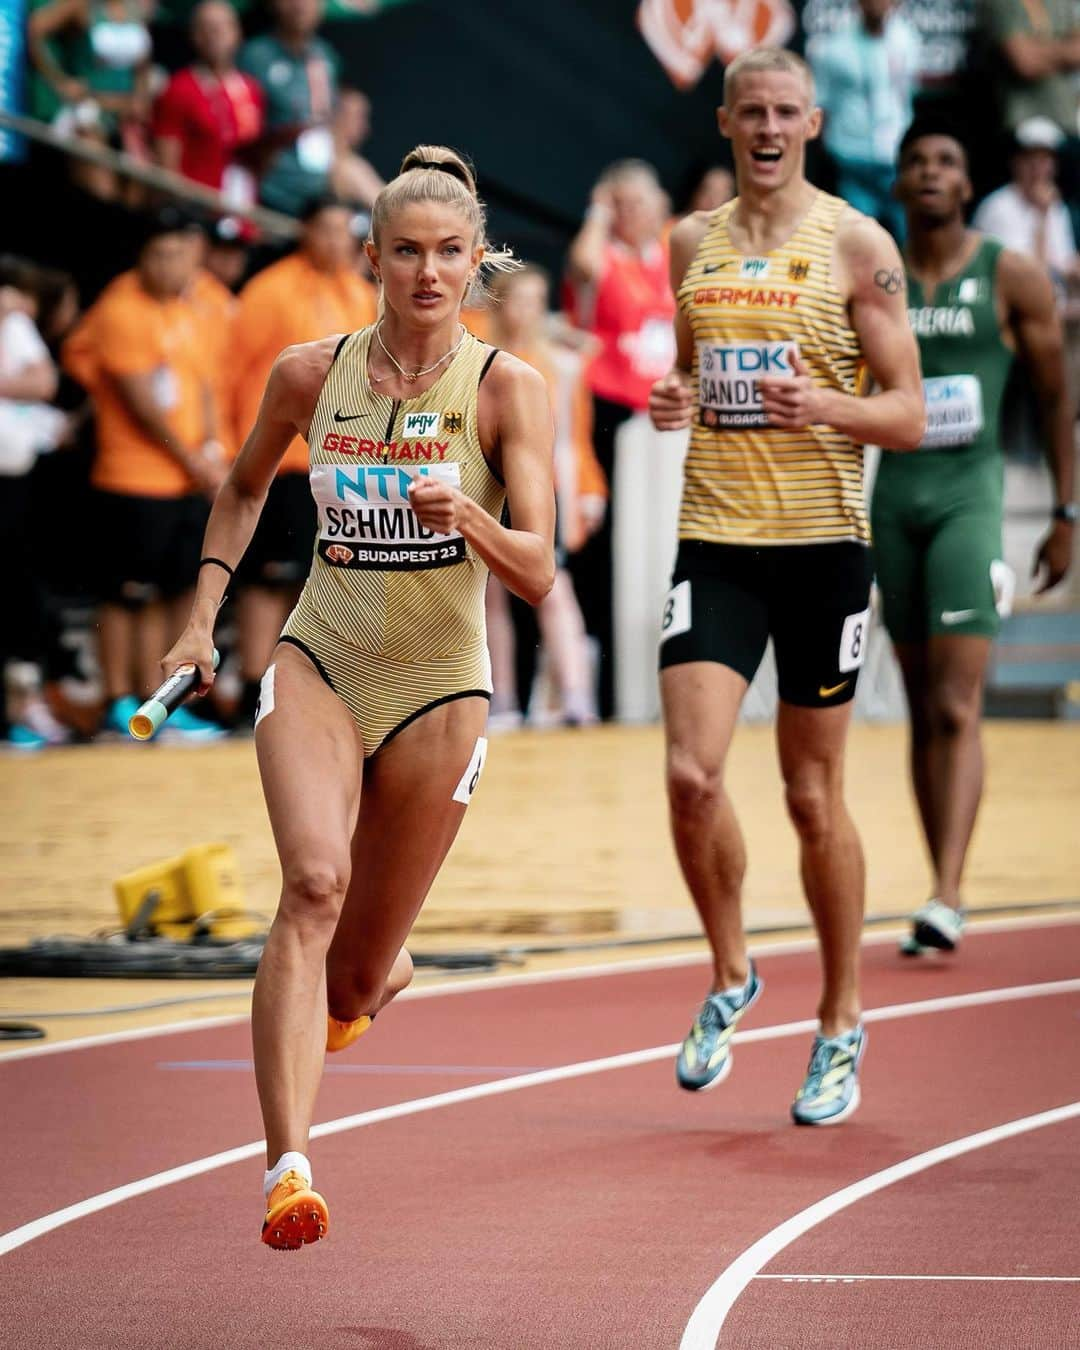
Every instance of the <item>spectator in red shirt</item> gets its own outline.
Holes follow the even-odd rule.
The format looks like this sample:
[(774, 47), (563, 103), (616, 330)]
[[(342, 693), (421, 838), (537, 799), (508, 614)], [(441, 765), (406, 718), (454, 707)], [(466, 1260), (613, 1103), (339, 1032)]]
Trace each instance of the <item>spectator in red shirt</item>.
[(235, 60), (242, 38), (237, 12), (224, 0), (203, 0), (192, 12), (191, 36), (198, 60), (173, 75), (155, 107), (154, 130), (159, 161), (167, 168), (225, 194), (234, 207), (253, 203), (257, 197), (254, 175), (238, 161), (243, 148), (252, 146), (262, 135), (265, 113), (265, 96), (257, 80), (237, 69)]
[[(595, 452), (609, 484), (613, 506), (618, 493), (615, 457), (616, 434), (623, 423), (647, 407), (650, 387), (662, 369), (673, 360), (672, 322), (676, 307), (669, 280), (668, 246), (662, 235), (669, 205), (654, 168), (642, 160), (619, 160), (605, 171), (595, 186), (584, 223), (570, 247), (568, 301), (573, 321), (596, 338), (596, 351), (585, 374), (593, 396)], [(599, 711), (605, 720), (615, 712), (614, 669), (612, 515), (610, 510), (601, 526), (570, 560), (570, 569), (589, 633), (599, 644)]]

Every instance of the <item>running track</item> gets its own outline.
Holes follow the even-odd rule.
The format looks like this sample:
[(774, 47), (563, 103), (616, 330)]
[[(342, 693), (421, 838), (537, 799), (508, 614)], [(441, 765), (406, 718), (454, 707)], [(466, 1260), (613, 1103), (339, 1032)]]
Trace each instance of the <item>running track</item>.
[[(803, 949), (760, 956), (766, 991), (737, 1041), (734, 1074), (714, 1092), (691, 1097), (675, 1088), (670, 1056), (707, 981), (702, 961), (504, 981), (403, 999), (356, 1048), (331, 1061), (316, 1116), (334, 1125), (312, 1145), (317, 1184), (331, 1203), (330, 1240), (296, 1254), (274, 1254), (259, 1244), (262, 1161), (246, 1024), (236, 1022), (0, 1057), (5, 1236), (0, 1237), (0, 1346), (185, 1350), (315, 1347), (331, 1350), (697, 1350), (703, 1347), (1054, 1350), (1080, 1345), (1080, 924), (1058, 922), (970, 933), (960, 959), (902, 963), (891, 941), (866, 947), (865, 998), (872, 1015), (861, 1111), (843, 1127), (813, 1131), (790, 1126), (786, 1108), (805, 1067), (817, 980), (814, 956)], [(564, 1075), (523, 1074), (625, 1056)], [(174, 1183), (160, 1173), (210, 1158)], [(147, 1178), (127, 1199), (105, 1193)]]

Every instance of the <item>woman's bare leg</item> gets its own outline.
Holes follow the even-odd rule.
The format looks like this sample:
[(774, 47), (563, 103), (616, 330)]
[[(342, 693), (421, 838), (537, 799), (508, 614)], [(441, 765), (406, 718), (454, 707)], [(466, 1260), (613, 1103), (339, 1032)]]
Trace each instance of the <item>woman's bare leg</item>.
[(273, 709), (261, 716), (255, 742), (266, 800), (282, 870), (282, 895), (258, 970), (253, 1001), (252, 1024), (256, 1078), (266, 1134), (269, 1166), (287, 1151), (305, 1152), (326, 1042), (325, 961), (350, 878), (350, 845), (360, 797), (363, 747), (352, 716), (302, 653), (284, 644), (275, 652)]

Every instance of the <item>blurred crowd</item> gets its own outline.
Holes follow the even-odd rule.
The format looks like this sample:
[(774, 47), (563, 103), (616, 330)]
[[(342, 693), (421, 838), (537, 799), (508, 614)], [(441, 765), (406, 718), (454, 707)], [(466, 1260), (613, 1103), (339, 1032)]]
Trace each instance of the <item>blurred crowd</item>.
[[(152, 32), (154, 0), (32, 0), (27, 36), (31, 62), (31, 112), (66, 135), (127, 152), (138, 161), (157, 164), (219, 193), (234, 208), (260, 203), (296, 217), (312, 198), (331, 192), (363, 209), (370, 206), (383, 181), (359, 151), (370, 132), (370, 105), (364, 93), (341, 84), (338, 54), (319, 34), (323, 0), (271, 0), (268, 29), (244, 41), (240, 17), (228, 0), (198, 0), (187, 21), (190, 62), (169, 73), (156, 62)], [(146, 193), (105, 166), (72, 160), (73, 172), (95, 196), (139, 205)]]
[[(224, 209), (263, 204), (300, 221), (298, 244), (284, 257), (260, 247), (252, 226), (230, 213), (199, 220), (106, 165), (70, 159), (80, 190), (134, 214), (140, 232), (126, 268), (97, 294), (81, 294), (73, 277), (22, 257), (0, 256), (0, 547), (14, 599), (0, 649), (8, 696), (0, 701), (0, 739), (27, 748), (125, 729), (128, 716), (158, 681), (158, 659), (188, 602), (209, 503), (252, 423), (272, 362), (282, 347), (371, 323), (378, 303), (360, 246), (381, 175), (360, 153), (370, 130), (370, 104), (361, 90), (343, 85), (336, 52), (319, 34), (322, 0), (270, 0), (266, 30), (244, 40), (239, 14), (224, 0), (199, 0), (188, 16), (191, 60), (168, 73), (157, 63), (150, 0), (47, 0), (32, 5), (28, 28), (34, 114), (68, 137), (124, 150), (222, 194)], [(645, 409), (651, 383), (669, 369), (674, 349), (666, 238), (678, 214), (722, 205), (736, 189), (718, 141), (717, 157), (676, 207), (651, 164), (628, 158), (601, 171), (558, 278), (531, 264), (473, 299), (465, 319), (476, 334), (531, 361), (547, 378), (555, 421), (560, 565), (555, 589), (535, 614), (492, 583), (487, 611), (495, 687), (492, 721), (585, 724), (614, 715), (611, 500), (617, 494), (615, 444), (618, 429)], [(1080, 28), (1066, 0), (985, 0), (951, 44), (923, 7), (859, 0), (857, 4), (808, 4), (801, 36), (825, 114), (823, 145), (809, 176), (901, 235), (903, 225), (891, 192), (897, 144), (915, 109), (932, 105), (971, 133), (970, 63), (995, 71), (999, 124), (977, 134), (1010, 147), (972, 206), (974, 224), (1042, 262), (1054, 277), (1067, 327), (1074, 393), (1080, 373), (1080, 261), (1078, 257)], [(314, 523), (302, 440), (288, 449), (256, 537), (237, 577), (222, 630), (228, 658), (215, 701), (172, 719), (171, 734), (199, 740), (250, 728), (261, 672), (309, 566)], [(82, 606), (93, 650), (72, 649), (69, 617)], [(1020, 420), (1011, 450), (1028, 453)]]

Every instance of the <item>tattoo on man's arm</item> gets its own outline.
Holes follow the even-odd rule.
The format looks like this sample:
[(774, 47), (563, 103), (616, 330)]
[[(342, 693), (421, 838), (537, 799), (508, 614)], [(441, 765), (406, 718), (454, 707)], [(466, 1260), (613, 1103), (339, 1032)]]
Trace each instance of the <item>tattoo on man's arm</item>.
[(874, 283), (888, 294), (893, 295), (903, 290), (905, 282), (902, 270), (898, 269), (882, 269), (875, 272)]

